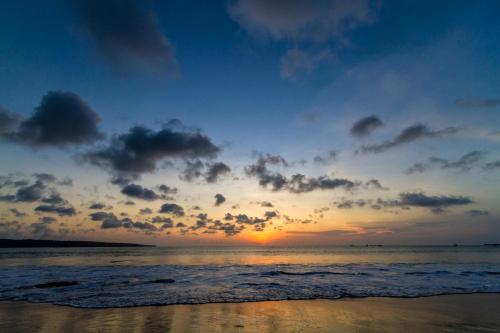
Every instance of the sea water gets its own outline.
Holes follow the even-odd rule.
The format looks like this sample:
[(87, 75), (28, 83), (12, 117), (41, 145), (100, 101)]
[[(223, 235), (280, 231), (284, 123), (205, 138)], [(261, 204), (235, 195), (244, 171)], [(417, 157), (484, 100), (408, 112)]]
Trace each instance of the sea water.
[(384, 247), (269, 248), (265, 247), (173, 248), (164, 247), (144, 248), (74, 248), (0, 249), (0, 300), (17, 300), (49, 303), (79, 307), (120, 307), (174, 304), (191, 304), (217, 302), (238, 302), (297, 299), (335, 299), (345, 297), (415, 297), (447, 294), (500, 292), (500, 247), (487, 246), (431, 247)]

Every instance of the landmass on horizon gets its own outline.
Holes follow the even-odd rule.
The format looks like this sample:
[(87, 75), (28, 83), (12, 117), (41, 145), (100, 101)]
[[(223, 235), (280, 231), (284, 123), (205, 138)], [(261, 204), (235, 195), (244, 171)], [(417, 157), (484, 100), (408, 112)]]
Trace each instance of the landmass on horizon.
[(54, 248), (67, 247), (154, 247), (154, 245), (149, 245), (130, 243), (122, 243), (104, 242), (90, 241), (68, 240), (46, 240), (24, 239), (17, 240), (13, 239), (0, 239), (0, 248), (29, 248), (50, 247)]

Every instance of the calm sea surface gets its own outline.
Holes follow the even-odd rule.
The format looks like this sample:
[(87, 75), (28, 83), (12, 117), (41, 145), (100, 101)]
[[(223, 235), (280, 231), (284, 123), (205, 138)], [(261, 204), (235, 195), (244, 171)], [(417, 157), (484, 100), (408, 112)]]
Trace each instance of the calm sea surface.
[(0, 249), (0, 299), (46, 302), (81, 307), (114, 307), (188, 303), (229, 302), (293, 299), (304, 299), (379, 296), (411, 297), (444, 294), (485, 292), (500, 292), (500, 247), (474, 246), (444, 247), (384, 247), (269, 248), (263, 247), (157, 248), (122, 248)]

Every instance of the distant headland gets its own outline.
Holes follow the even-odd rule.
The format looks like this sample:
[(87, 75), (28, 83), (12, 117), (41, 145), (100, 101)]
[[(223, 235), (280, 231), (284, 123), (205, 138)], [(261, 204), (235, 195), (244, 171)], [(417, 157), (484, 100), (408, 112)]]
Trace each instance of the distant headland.
[(47, 247), (151, 247), (154, 245), (148, 245), (128, 243), (117, 243), (105, 242), (87, 241), (45, 240), (24, 239), (20, 240), (8, 239), (0, 239), (0, 248), (24, 248)]

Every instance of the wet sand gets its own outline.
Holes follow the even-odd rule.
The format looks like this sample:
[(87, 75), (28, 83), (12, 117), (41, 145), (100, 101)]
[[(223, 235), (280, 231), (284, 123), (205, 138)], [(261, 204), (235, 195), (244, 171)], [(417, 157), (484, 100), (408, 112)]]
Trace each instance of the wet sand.
[(330, 300), (292, 301), (276, 301), (270, 302), (159, 306), (128, 308), (94, 309), (82, 309), (46, 304), (37, 304), (22, 302), (0, 302), (0, 332), (204, 332), (406, 332), (500, 332), (500, 294), (474, 294), (442, 296), (408, 299), (400, 298), (377, 298)]

